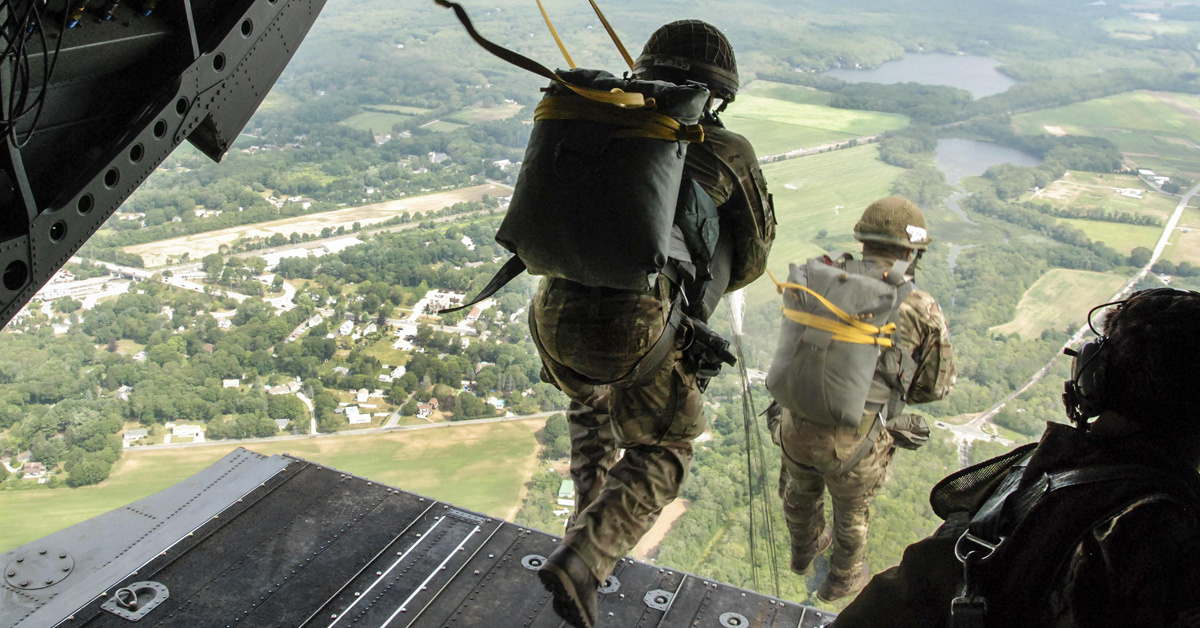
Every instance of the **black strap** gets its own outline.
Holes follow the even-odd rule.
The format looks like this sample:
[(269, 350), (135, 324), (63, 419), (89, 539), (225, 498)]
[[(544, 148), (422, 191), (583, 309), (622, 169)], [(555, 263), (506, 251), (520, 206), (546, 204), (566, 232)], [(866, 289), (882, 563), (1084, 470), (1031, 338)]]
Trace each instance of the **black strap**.
[(459, 306), (438, 310), (437, 314), (443, 314), (458, 311), (472, 306), (494, 294), (527, 269), (526, 265), (517, 256), (513, 256), (500, 268), (485, 287), (471, 300)]
[(841, 475), (855, 468), (866, 456), (870, 451), (875, 441), (880, 434), (884, 426), (884, 422), (881, 413), (876, 413), (873, 419), (873, 423), (870, 429), (860, 445), (853, 455), (846, 459), (842, 465), (833, 475)]
[[(981, 562), (990, 557), (1005, 544), (1007, 534), (1051, 494), (1061, 489), (1111, 481), (1149, 480), (1163, 490), (1171, 485), (1189, 495), (1194, 502), (1198, 497), (1187, 483), (1175, 481), (1163, 469), (1144, 465), (1095, 466), (1044, 474), (1031, 484), (1018, 491), (1018, 487), (1027, 469), (1028, 457), (1017, 464), (993, 494), (975, 515), (955, 546), (955, 554), (964, 567), (962, 586), (957, 597), (951, 603), (949, 627), (954, 628), (984, 628), (988, 614), (986, 597), (980, 589), (977, 574)], [(1101, 522), (1113, 515), (1111, 509), (1091, 525)], [(1132, 502), (1124, 500), (1122, 508)], [(1151, 493), (1147, 492), (1135, 499), (1139, 499)]]

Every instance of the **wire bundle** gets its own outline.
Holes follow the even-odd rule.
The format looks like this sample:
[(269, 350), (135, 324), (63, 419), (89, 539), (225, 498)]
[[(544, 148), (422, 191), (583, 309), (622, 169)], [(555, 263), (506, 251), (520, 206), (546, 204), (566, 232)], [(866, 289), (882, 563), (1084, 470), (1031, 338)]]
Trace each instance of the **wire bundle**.
[[(0, 27), (0, 36), (3, 40), (3, 51), (0, 55), (0, 67), (11, 70), (5, 108), (0, 108), (0, 123), (13, 146), (23, 148), (35, 134), (45, 106), (46, 93), (61, 51), (69, 13), (63, 11), (62, 24), (52, 51), (44, 28), (47, 12), (45, 0), (0, 0), (0, 15), (4, 15)], [(18, 136), (17, 125), (20, 120), (32, 114), (33, 118), (28, 130), (23, 138)], [(30, 57), (37, 54), (40, 47), (42, 59), (40, 76), (35, 76)], [(40, 83), (34, 83), (40, 77)]]

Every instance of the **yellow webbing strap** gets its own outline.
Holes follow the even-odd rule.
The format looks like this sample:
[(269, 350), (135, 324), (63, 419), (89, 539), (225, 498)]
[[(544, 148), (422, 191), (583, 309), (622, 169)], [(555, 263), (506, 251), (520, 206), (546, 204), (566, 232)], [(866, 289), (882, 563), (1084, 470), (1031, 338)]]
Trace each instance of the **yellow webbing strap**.
[(438, 5), (452, 9), (473, 40), (490, 53), (516, 66), (563, 85), (574, 92), (588, 99), (607, 104), (631, 108), (641, 108), (646, 106), (645, 97), (640, 93), (617, 90), (609, 91), (600, 90), (573, 85), (552, 71), (533, 60), (491, 42), (480, 35), (474, 27), (462, 6), (449, 0), (434, 0)]
[(636, 137), (675, 141), (704, 142), (704, 132), (701, 125), (682, 125), (675, 118), (647, 110), (617, 110), (609, 106), (567, 96), (561, 97), (549, 96), (541, 100), (535, 108), (534, 120), (577, 120), (607, 124), (624, 128), (613, 133), (613, 137), (623, 138)]
[(803, 285), (788, 282), (780, 283), (768, 269), (768, 274), (777, 287), (777, 291), (781, 294), (787, 289), (795, 289), (811, 295), (843, 322), (836, 321), (809, 313), (780, 306), (785, 317), (797, 323), (832, 333), (833, 340), (857, 344), (877, 345), (881, 347), (893, 347), (891, 337), (897, 327), (894, 322), (878, 327), (859, 320), (848, 314), (819, 294)]
[(634, 68), (634, 63), (632, 58), (613, 28), (607, 20), (595, 0), (589, 0), (590, 3), (596, 14), (628, 66), (631, 72)]
[(569, 67), (575, 69), (576, 67), (564, 44), (559, 36), (542, 4), (541, 0), (536, 0), (537, 4), (547, 26), (555, 41), (563, 55)]

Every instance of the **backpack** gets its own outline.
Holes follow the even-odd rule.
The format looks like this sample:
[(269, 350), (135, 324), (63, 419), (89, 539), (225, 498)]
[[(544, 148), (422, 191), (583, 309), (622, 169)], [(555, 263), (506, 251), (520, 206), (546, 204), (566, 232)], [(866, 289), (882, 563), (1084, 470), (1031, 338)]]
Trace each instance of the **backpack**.
[(863, 262), (846, 254), (835, 261), (827, 256), (810, 259), (802, 266), (791, 264), (788, 283), (775, 282), (783, 297), (783, 320), (778, 347), (767, 376), (767, 387), (774, 399), (782, 406), (809, 421), (819, 424), (857, 428), (865, 412), (873, 411), (886, 421), (898, 415), (916, 363), (899, 347), (898, 308), (914, 287), (906, 274), (909, 263), (897, 261), (890, 268)]
[[(495, 55), (552, 80), (535, 112), (533, 129), (508, 210), (496, 235), (497, 242), (514, 254), (475, 299), (444, 312), (466, 308), (494, 293), (522, 272), (565, 279), (590, 287), (645, 290), (654, 285), (660, 272), (675, 280), (703, 278), (709, 272), (703, 265), (716, 246), (716, 211), (706, 194), (683, 174), (688, 142), (702, 142), (705, 134), (700, 124), (710, 92), (700, 83), (680, 84), (618, 77), (601, 70), (576, 69), (553, 72), (531, 60), (489, 42), (475, 32), (461, 7), (451, 2), (438, 2), (453, 9), (475, 40)], [(676, 216), (681, 201), (692, 210), (678, 226)], [(681, 227), (691, 227), (696, 231), (683, 234)]]

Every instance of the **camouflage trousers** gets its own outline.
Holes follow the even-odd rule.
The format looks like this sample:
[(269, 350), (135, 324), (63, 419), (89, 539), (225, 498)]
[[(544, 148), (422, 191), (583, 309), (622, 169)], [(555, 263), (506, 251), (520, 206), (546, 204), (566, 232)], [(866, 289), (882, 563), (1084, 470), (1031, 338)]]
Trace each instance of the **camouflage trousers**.
[(894, 451), (892, 435), (885, 429), (881, 430), (870, 450), (855, 467), (838, 474), (844, 461), (856, 454), (875, 417), (864, 417), (860, 428), (826, 426), (809, 422), (784, 409), (779, 434), (783, 454), (779, 483), (779, 490), (790, 535), (793, 555), (811, 555), (825, 527), (824, 494), (828, 490), (833, 510), (833, 549), (830, 561), (830, 572), (840, 577), (851, 576), (861, 569), (868, 529), (869, 505), (890, 476), (890, 464)]
[(571, 476), (576, 488), (576, 506), (565, 531), (564, 541), (588, 566), (601, 583), (653, 525), (664, 507), (676, 499), (693, 457), (692, 440), (702, 434), (706, 424), (696, 377), (681, 363), (681, 349), (674, 347), (660, 367), (633, 383), (620, 381), (662, 334), (670, 311), (669, 288), (664, 280), (656, 290), (645, 292), (593, 289), (559, 279), (543, 280), (530, 311), (534, 339), (544, 364), (543, 376), (570, 397)]

